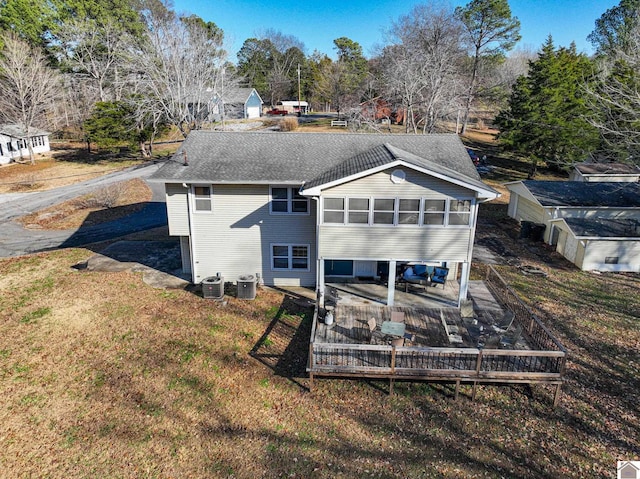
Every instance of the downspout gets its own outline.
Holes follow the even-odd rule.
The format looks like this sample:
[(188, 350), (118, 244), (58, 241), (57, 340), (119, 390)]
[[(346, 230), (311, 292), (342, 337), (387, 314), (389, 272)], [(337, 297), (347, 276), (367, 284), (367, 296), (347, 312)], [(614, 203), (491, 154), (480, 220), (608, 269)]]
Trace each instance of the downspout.
[(192, 283), (195, 284), (196, 273), (195, 264), (196, 266), (195, 257), (195, 250), (193, 244), (192, 221), (191, 214), (192, 216), (191, 207), (191, 193), (190, 195), (191, 188), (188, 184), (184, 183), (181, 185), (186, 188), (187, 202), (187, 208), (188, 230), (189, 234), (188, 238), (190, 253)]
[(324, 263), (320, 257), (320, 221), (321, 215), (320, 202), (320, 198), (315, 196), (311, 198), (316, 202), (316, 294), (317, 304), (319, 308), (324, 308)]

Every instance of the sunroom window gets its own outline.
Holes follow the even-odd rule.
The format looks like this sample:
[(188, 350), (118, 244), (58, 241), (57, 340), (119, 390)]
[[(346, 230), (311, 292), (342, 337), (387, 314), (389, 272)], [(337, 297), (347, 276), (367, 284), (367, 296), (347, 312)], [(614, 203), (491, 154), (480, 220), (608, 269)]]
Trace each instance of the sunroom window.
[(375, 224), (393, 225), (394, 223), (395, 199), (374, 199), (373, 222)]
[(426, 199), (424, 200), (424, 204), (423, 225), (444, 225), (444, 221), (446, 210), (446, 200)]
[(324, 223), (335, 224), (344, 224), (345, 206), (345, 198), (324, 198)]
[(458, 226), (462, 225), (467, 226), (470, 224), (471, 210), (471, 200), (450, 200), (449, 225), (454, 225)]
[(349, 207), (348, 216), (348, 224), (368, 224), (369, 220), (369, 204), (370, 200), (367, 198), (349, 198), (348, 203)]

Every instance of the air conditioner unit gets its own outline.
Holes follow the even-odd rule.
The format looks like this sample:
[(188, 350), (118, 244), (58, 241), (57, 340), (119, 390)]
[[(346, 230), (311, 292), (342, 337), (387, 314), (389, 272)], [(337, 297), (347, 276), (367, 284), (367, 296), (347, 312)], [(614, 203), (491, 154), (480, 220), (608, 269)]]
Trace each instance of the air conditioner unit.
[(222, 299), (224, 295), (224, 278), (221, 276), (211, 276), (213, 277), (208, 277), (202, 280), (202, 285), (203, 297), (207, 299)]
[(255, 275), (250, 274), (239, 276), (237, 282), (237, 298), (242, 299), (253, 300), (256, 296), (256, 280)]

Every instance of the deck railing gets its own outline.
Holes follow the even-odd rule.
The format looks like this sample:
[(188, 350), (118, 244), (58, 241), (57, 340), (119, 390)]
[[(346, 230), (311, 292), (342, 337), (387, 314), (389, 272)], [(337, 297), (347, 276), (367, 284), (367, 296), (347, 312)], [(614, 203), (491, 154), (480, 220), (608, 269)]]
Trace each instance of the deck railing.
[(520, 299), (516, 293), (504, 280), (500, 275), (492, 266), (488, 265), (485, 279), (485, 283), (488, 288), (502, 305), (512, 311), (515, 315), (514, 322), (520, 325), (527, 333), (528, 339), (533, 343), (532, 345), (536, 350), (549, 351), (559, 351), (566, 354), (566, 351), (560, 342), (544, 325), (536, 314)]
[(395, 347), (386, 345), (312, 343), (310, 353), (310, 372), (317, 374), (338, 375), (358, 375), (372, 377), (386, 377), (426, 379), (461, 379), (465, 381), (508, 380), (552, 382), (560, 380), (564, 367), (564, 353), (560, 351), (496, 350), (468, 348)]

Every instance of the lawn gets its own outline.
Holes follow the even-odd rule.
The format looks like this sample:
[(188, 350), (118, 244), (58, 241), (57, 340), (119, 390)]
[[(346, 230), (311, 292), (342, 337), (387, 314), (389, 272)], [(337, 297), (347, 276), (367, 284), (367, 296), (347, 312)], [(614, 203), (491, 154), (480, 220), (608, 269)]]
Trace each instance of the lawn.
[[(638, 275), (585, 274), (570, 267), (549, 268), (531, 248), (531, 261), (550, 272), (547, 278), (523, 275), (516, 266), (501, 266), (500, 271), (542, 315), (572, 353), (560, 407), (552, 409), (552, 391), (542, 386), (482, 386), (475, 402), (470, 401), (470, 387), (464, 387), (462, 397), (454, 402), (451, 384), (397, 384), (395, 396), (388, 396), (386, 383), (321, 379), (311, 394), (304, 374), (312, 313), (302, 300), (267, 289), (260, 290), (256, 301), (242, 301), (229, 297), (226, 306), (189, 292), (153, 289), (142, 282), (139, 272), (101, 273), (74, 268), (93, 253), (85, 249), (69, 249), (0, 261), (0, 390), (3, 400), (0, 410), (0, 477), (149, 478), (194, 477), (350, 477), (414, 478), (505, 477), (615, 477), (616, 459), (637, 459), (640, 446), (637, 392), (640, 299)], [(500, 240), (508, 246), (509, 235), (503, 234)]]
[[(227, 304), (204, 299), (193, 292), (155, 289), (143, 283), (141, 273), (88, 271), (79, 266), (94, 253), (88, 249), (70, 249), (0, 260), (0, 477), (87, 478), (360, 478), (549, 478), (615, 477), (616, 460), (640, 459), (640, 417), (638, 404), (640, 275), (583, 273), (541, 245), (517, 241), (517, 226), (505, 217), (507, 196), (492, 204), (482, 206), (477, 238), (504, 260), (499, 270), (571, 352), (560, 406), (552, 408), (553, 390), (540, 385), (480, 386), (476, 401), (470, 401), (471, 388), (465, 385), (457, 402), (451, 384), (399, 383), (390, 397), (387, 382), (319, 380), (310, 394), (305, 370), (312, 315), (306, 300), (274, 290), (260, 288), (256, 301), (240, 301), (229, 295)], [(525, 170), (520, 164), (497, 154), (489, 159), (516, 174)], [(523, 274), (523, 264), (545, 270), (548, 277)], [(482, 267), (474, 264), (473, 277), (481, 277)], [(502, 172), (487, 180), (498, 186)]]

